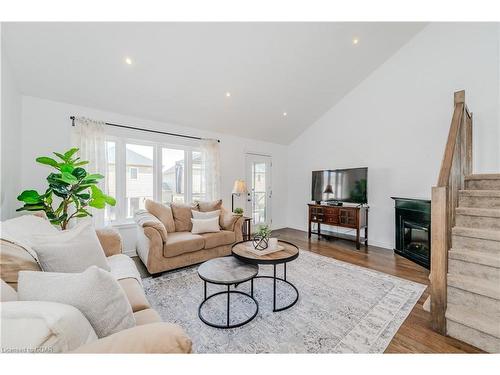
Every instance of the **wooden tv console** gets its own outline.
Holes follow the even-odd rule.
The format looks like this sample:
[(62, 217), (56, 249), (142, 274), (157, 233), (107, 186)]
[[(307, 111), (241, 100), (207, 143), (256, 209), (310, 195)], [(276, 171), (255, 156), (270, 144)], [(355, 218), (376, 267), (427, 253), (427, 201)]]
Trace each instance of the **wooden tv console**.
[[(310, 239), (312, 234), (334, 237), (356, 241), (356, 248), (360, 250), (360, 243), (363, 242), (366, 247), (368, 244), (368, 207), (364, 206), (332, 206), (321, 204), (308, 204), (309, 209), (308, 218), (308, 235)], [(335, 234), (331, 232), (321, 232), (321, 224), (353, 229), (356, 230), (356, 236), (350, 236)], [(312, 223), (317, 223), (317, 231), (312, 231)], [(365, 229), (365, 237), (361, 238), (360, 233), (362, 229)]]

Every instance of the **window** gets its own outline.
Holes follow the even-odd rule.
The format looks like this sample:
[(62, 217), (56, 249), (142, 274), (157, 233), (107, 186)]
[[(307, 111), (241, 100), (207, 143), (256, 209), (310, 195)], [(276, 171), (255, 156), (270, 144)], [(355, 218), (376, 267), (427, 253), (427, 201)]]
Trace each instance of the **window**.
[(117, 202), (115, 207), (106, 207), (105, 216), (106, 222), (129, 222), (137, 210), (144, 209), (146, 199), (152, 199), (163, 203), (180, 202), (190, 202), (204, 199), (205, 195), (204, 177), (202, 171), (202, 155), (199, 149), (190, 146), (174, 145), (138, 140), (124, 139), (117, 137), (109, 136), (106, 143), (108, 165), (106, 179), (106, 187), (108, 194), (116, 198)]

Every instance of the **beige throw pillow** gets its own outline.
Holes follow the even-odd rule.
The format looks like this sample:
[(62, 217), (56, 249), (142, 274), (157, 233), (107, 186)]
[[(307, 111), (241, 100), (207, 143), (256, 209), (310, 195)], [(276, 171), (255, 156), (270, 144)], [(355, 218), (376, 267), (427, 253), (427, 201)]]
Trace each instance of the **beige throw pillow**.
[(193, 226), (191, 232), (194, 234), (211, 233), (216, 232), (220, 232), (219, 220), (219, 216), (207, 219), (191, 219)]
[(171, 203), (171, 207), (174, 219), (175, 227), (175, 232), (180, 232), (191, 231), (192, 227), (191, 218), (191, 210), (197, 208), (191, 205), (180, 203)]
[(43, 271), (52, 272), (82, 272), (92, 265), (97, 266), (105, 270), (109, 271), (110, 269), (107, 263), (103, 248), (90, 221), (84, 221), (73, 228), (51, 234), (45, 234), (33, 235), (33, 248), (37, 255), (41, 267)]
[(199, 211), (203, 212), (207, 212), (211, 211), (220, 210), (222, 206), (222, 200), (217, 200), (213, 201), (198, 201), (197, 204)]
[(197, 210), (193, 210), (191, 211), (193, 219), (208, 219), (210, 218), (219, 217), (221, 213), (221, 210), (218, 210), (206, 212), (196, 211)]
[(23, 271), (19, 272), (18, 289), (18, 299), (24, 301), (48, 301), (57, 302), (73, 306), (83, 313), (90, 323), (99, 338), (104, 337), (119, 331), (136, 326), (131, 306), (123, 290), (110, 272), (105, 271), (95, 266), (91, 266), (84, 273), (60, 273)]
[(149, 199), (145, 200), (145, 209), (150, 213), (158, 218), (162, 222), (165, 227), (166, 231), (170, 233), (175, 231), (175, 224), (173, 215), (171, 207)]

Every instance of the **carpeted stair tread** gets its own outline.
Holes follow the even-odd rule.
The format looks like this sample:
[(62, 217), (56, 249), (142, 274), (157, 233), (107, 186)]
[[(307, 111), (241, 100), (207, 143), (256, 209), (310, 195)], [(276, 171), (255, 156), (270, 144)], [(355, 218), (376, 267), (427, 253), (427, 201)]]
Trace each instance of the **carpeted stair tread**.
[(500, 209), (483, 208), (461, 207), (460, 207), (456, 209), (456, 214), (459, 215), (477, 216), (482, 217), (489, 217), (500, 218)]
[(466, 176), (465, 175), (465, 180), (493, 180), (500, 179), (500, 174), (474, 174)]
[(448, 274), (447, 281), (448, 279), (448, 285), (471, 292), (492, 298), (496, 299), (500, 299), (500, 284), (496, 281), (491, 281), (481, 278), (474, 277), (455, 274)]
[(480, 197), (500, 197), (500, 190), (475, 190), (471, 189), (473, 190), (459, 190), (459, 194), (463, 196)]
[(499, 317), (486, 315), (480, 312), (480, 310), (468, 308), (460, 305), (448, 304), (446, 312), (446, 318), (475, 329), (500, 339), (500, 322)]
[(458, 249), (452, 248), (449, 252), (449, 258), (483, 265), (498, 268), (500, 268), (500, 255), (495, 255), (491, 253), (483, 252), (474, 250), (466, 249)]
[(500, 231), (496, 230), (488, 230), (472, 228), (460, 227), (454, 227), (451, 234), (459, 236), (490, 240), (495, 241), (500, 241)]

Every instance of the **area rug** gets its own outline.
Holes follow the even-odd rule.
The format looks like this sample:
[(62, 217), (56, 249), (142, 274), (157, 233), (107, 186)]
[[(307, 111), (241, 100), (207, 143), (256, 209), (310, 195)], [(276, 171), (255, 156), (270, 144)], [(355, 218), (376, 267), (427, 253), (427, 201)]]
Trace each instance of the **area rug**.
[[(231, 329), (212, 328), (201, 321), (198, 316), (198, 307), (203, 298), (203, 282), (198, 278), (196, 266), (178, 271), (167, 273), (157, 278), (143, 279), (146, 295), (153, 308), (157, 310), (164, 321), (177, 323), (185, 329), (193, 342), (193, 351), (199, 353), (383, 353), (425, 289), (424, 285), (305, 251), (301, 251), (299, 257), (287, 265), (287, 279), (297, 287), (300, 293), (299, 301), (290, 309), (279, 312), (272, 312), (272, 279), (255, 279), (254, 285), (255, 297), (259, 304), (259, 311), (254, 320), (243, 326)], [(221, 295), (208, 300), (201, 311), (205, 318), (216, 323), (225, 324), (227, 296)], [(254, 303), (247, 297), (232, 294), (231, 299), (231, 323), (241, 321), (255, 313)], [(284, 283), (277, 282), (278, 308), (294, 300), (293, 289)], [(272, 274), (272, 266), (260, 266), (259, 275)], [(209, 285), (209, 294), (223, 290), (225, 286)], [(249, 291), (251, 286), (248, 282), (238, 286), (236, 290)], [(278, 266), (278, 275), (282, 270), (282, 266)]]

